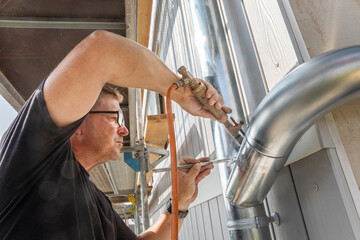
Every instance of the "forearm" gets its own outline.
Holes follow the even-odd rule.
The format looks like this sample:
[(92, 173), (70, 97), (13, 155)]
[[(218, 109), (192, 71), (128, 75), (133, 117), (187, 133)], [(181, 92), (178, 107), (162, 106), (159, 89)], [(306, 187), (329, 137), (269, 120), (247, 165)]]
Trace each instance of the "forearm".
[[(154, 224), (148, 229), (136, 238), (139, 240), (159, 240), (166, 239), (166, 240), (170, 239), (171, 235), (171, 223), (172, 215), (167, 211), (163, 212), (158, 219), (155, 224)], [(179, 219), (178, 222), (178, 226), (179, 232), (183, 223), (184, 219)]]
[(113, 33), (104, 31), (99, 34), (100, 35), (99, 46), (104, 58), (100, 63), (105, 65), (103, 67), (109, 69), (109, 77), (107, 81), (113, 84), (125, 87), (143, 88), (158, 92), (165, 95), (168, 88), (171, 84), (180, 78), (166, 66), (156, 55), (146, 48), (134, 42)]
[[(159, 92), (164, 95), (171, 84), (179, 79), (157, 56), (147, 49), (134, 42), (113, 33), (102, 31), (96, 31), (89, 36), (76, 46), (56, 68), (49, 76), (44, 86), (44, 93), (45, 101), (51, 117), (56, 124), (61, 127), (66, 126), (84, 116), (91, 108), (95, 102), (103, 86), (107, 82), (124, 87), (144, 88)], [(174, 100), (178, 101), (179, 92), (173, 94)]]

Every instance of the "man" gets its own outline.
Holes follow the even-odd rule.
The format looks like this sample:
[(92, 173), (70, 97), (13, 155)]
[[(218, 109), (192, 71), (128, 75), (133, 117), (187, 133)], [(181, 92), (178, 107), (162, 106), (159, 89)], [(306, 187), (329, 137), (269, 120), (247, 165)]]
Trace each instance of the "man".
[[(112, 33), (97, 30), (81, 42), (38, 87), (22, 109), (4, 136), (1, 142), (0, 161), (0, 239), (170, 239), (171, 214), (166, 210), (154, 225), (137, 237), (126, 227), (124, 223), (111, 207), (110, 200), (89, 181), (89, 173), (97, 165), (119, 157), (123, 136), (127, 135), (128, 131), (124, 124), (117, 93), (105, 86), (106, 82), (125, 87), (143, 87), (165, 95), (167, 88), (179, 78), (173, 73), (151, 52), (135, 43)], [(197, 163), (192, 169), (179, 172), (179, 211), (186, 211), (193, 200), (197, 197), (197, 183), (210, 173), (212, 166), (202, 167)], [(187, 111), (195, 115), (214, 118), (211, 114), (203, 109), (187, 87), (174, 92), (174, 100)], [(206, 94), (210, 103), (220, 109), (224, 102), (211, 85), (207, 85), (209, 89)], [(184, 158), (180, 164), (208, 161), (208, 158), (197, 159)], [(180, 227), (184, 219), (179, 219)], [(231, 111), (225, 107), (225, 111)]]

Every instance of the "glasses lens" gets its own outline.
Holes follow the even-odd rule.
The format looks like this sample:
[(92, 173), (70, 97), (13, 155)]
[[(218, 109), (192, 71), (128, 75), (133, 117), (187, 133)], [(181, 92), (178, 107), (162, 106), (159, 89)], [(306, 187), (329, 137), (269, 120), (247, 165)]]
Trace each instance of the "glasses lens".
[(125, 121), (124, 122), (124, 117), (121, 111), (119, 111), (118, 114), (118, 122), (119, 126), (120, 126), (124, 125)]

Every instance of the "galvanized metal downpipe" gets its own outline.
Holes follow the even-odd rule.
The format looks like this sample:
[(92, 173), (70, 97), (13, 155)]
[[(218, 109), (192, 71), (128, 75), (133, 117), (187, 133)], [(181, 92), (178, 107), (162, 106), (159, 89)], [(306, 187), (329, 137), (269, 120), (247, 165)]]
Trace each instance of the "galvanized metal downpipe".
[(360, 97), (360, 46), (356, 46), (326, 53), (303, 64), (290, 73), (277, 85), (273, 88), (260, 104), (254, 114), (239, 152), (237, 166), (233, 169), (227, 186), (226, 195), (234, 205), (244, 207), (252, 207), (261, 204), (288, 158), (295, 144), (305, 131), (328, 112), (341, 105)]
[[(202, 78), (213, 84), (223, 97), (226, 104), (233, 109), (233, 115), (237, 120), (244, 119), (243, 110), (241, 104), (237, 104), (240, 100), (239, 90), (237, 82), (232, 65), (228, 48), (225, 37), (223, 26), (221, 20), (217, 0), (196, 0), (192, 1), (188, 1), (192, 23), (194, 31), (193, 35), (195, 39), (201, 39), (196, 42), (196, 50), (198, 54), (200, 67), (198, 72), (194, 72), (197, 77)], [(223, 163), (218, 165), (224, 196), (225, 207), (227, 214), (227, 222), (230, 238), (234, 240), (251, 239), (266, 240), (271, 239), (270, 231), (268, 224), (253, 226), (252, 221), (258, 218), (266, 217), (265, 209), (263, 205), (245, 209), (231, 205), (229, 201), (225, 197), (225, 192), (226, 186), (231, 170), (232, 165)], [(216, 150), (216, 158), (221, 159), (235, 157), (240, 146), (237, 142), (226, 130), (222, 124), (212, 122), (213, 137)], [(254, 73), (253, 69), (246, 72)], [(244, 39), (243, 44), (246, 44)]]

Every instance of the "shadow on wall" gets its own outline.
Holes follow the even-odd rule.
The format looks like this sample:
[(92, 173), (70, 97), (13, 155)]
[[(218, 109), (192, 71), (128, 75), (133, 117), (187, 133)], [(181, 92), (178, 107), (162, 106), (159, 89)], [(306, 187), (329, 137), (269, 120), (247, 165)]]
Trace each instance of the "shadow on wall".
[[(180, 157), (186, 156), (193, 157), (197, 157), (205, 148), (205, 140), (201, 137), (204, 135), (200, 133), (202, 129), (198, 129), (196, 125), (194, 123), (190, 129), (186, 136), (186, 139), (178, 149), (179, 154), (180, 152)], [(188, 146), (192, 146), (193, 152), (192, 150), (192, 153)], [(203, 128), (205, 126), (200, 125), (200, 128)], [(188, 154), (183, 154), (186, 153)]]

